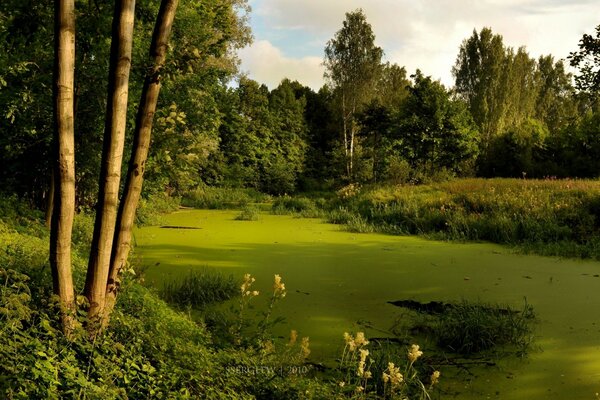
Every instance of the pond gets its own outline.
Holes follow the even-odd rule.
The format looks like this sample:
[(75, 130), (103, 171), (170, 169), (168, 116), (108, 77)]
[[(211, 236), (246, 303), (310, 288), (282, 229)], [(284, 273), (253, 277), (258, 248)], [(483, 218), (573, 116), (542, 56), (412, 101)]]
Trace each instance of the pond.
[[(146, 227), (136, 231), (136, 254), (147, 268), (145, 275), (147, 284), (159, 287), (163, 281), (187, 274), (190, 269), (209, 266), (242, 279), (246, 272), (256, 277), (255, 288), (263, 295), (271, 291), (274, 274), (281, 274), (289, 295), (276, 306), (277, 313), (287, 319), (274, 332), (283, 336), (291, 329), (296, 329), (300, 336), (310, 336), (312, 361), (330, 364), (341, 351), (343, 332), (365, 331), (368, 337), (382, 337), (401, 314), (400, 309), (387, 302), (408, 299), (421, 302), (438, 301), (482, 300), (521, 307), (525, 297), (537, 314), (535, 349), (524, 360), (514, 357), (500, 361), (496, 366), (470, 368), (468, 372), (452, 371), (444, 376), (444, 398), (471, 399), (592, 399), (600, 389), (600, 263), (516, 254), (509, 248), (496, 245), (475, 243), (463, 244), (427, 240), (415, 237), (348, 233), (339, 226), (325, 223), (320, 220), (261, 214), (259, 221), (235, 221), (236, 211), (182, 210), (167, 216), (167, 224), (175, 228)], [(266, 301), (265, 297), (252, 300), (260, 307)]]

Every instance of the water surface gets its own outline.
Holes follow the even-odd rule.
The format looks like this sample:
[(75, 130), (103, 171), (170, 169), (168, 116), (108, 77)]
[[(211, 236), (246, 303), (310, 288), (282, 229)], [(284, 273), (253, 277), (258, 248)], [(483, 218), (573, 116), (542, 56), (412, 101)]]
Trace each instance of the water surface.
[[(168, 215), (168, 225), (201, 229), (162, 229), (154, 226), (136, 231), (137, 253), (147, 267), (146, 281), (159, 287), (162, 281), (186, 274), (191, 269), (209, 266), (242, 278), (244, 272), (256, 276), (255, 288), (265, 294), (270, 292), (274, 274), (281, 274), (289, 294), (276, 308), (287, 320), (276, 332), (281, 334), (295, 328), (301, 336), (310, 336), (312, 351), (311, 360), (330, 362), (341, 349), (343, 331), (365, 330), (370, 337), (382, 336), (400, 314), (400, 309), (386, 302), (401, 299), (411, 299), (423, 302), (435, 301), (479, 300), (522, 306), (524, 296), (534, 308), (540, 321), (536, 328), (538, 350), (531, 353), (526, 360), (508, 359), (493, 367), (474, 369), (457, 377), (449, 377), (454, 371), (447, 371), (444, 398), (477, 399), (593, 399), (600, 388), (600, 263), (516, 254), (509, 248), (491, 244), (460, 244), (377, 234), (356, 234), (343, 231), (340, 227), (317, 220), (262, 214), (260, 221), (234, 221), (237, 211), (184, 210)], [(260, 307), (267, 298), (256, 298), (256, 305)], [(365, 323), (374, 329), (364, 329)]]

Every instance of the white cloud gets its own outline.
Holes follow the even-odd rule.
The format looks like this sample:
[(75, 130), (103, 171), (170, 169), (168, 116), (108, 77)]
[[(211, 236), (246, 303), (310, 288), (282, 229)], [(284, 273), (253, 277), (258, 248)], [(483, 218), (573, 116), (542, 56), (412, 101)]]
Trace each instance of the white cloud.
[[(256, 52), (267, 52), (265, 42), (277, 43), (278, 49), (271, 47), (271, 55), (274, 59), (267, 75), (286, 76), (303, 82), (304, 76), (310, 77), (310, 87), (322, 85), (322, 73), (315, 73), (322, 59), (324, 45), (340, 28), (347, 12), (359, 8), (363, 9), (376, 35), (376, 43), (385, 50), (387, 60), (406, 66), (410, 74), (418, 68), (448, 85), (452, 84), (451, 69), (462, 41), (471, 35), (473, 29), (480, 29), (487, 26), (504, 37), (505, 44), (516, 48), (525, 44), (531, 56), (537, 57), (543, 54), (553, 54), (557, 59), (566, 57), (570, 51), (576, 50), (578, 42), (584, 32), (592, 33), (600, 14), (600, 3), (594, 0), (572, 0), (568, 2), (560, 0), (368, 0), (252, 0), (254, 20), (260, 22), (261, 27), (258, 44), (241, 54), (245, 67), (260, 80), (259, 73), (251, 69), (256, 67), (267, 68), (269, 63)], [(311, 57), (296, 58), (295, 54), (311, 55)], [(276, 69), (290, 67), (287, 73)]]
[(261, 83), (265, 83), (269, 88), (273, 89), (285, 78), (289, 78), (293, 80), (297, 80), (303, 84), (317, 90), (323, 85), (322, 79), (324, 70), (321, 64), (323, 60), (319, 57), (312, 57), (292, 58), (284, 56), (281, 51), (266, 40), (258, 40), (251, 46), (240, 51), (239, 55), (242, 61), (241, 70), (249, 75), (249, 77)]

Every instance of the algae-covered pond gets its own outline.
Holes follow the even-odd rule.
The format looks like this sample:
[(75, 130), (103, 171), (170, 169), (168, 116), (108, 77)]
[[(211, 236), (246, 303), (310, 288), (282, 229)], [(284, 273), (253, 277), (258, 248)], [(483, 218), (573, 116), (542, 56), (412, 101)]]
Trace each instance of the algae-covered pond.
[(447, 398), (474, 399), (593, 399), (596, 392), (600, 391), (600, 263), (515, 254), (511, 249), (491, 244), (462, 244), (432, 241), (411, 237), (349, 233), (336, 226), (317, 220), (263, 214), (258, 221), (235, 221), (236, 211), (183, 210), (167, 216), (167, 225), (201, 229), (166, 229), (153, 226), (136, 231), (137, 252), (146, 268), (146, 282), (157, 287), (166, 280), (187, 274), (190, 269), (209, 266), (241, 278), (245, 272), (256, 277), (255, 287), (263, 293), (270, 293), (274, 274), (281, 274), (289, 294), (277, 307), (277, 313), (287, 319), (275, 332), (282, 335), (295, 328), (301, 336), (310, 336), (313, 361), (331, 362), (341, 349), (343, 332), (363, 330), (371, 337), (381, 336), (402, 313), (387, 301), (410, 299), (422, 302), (434, 301), (479, 300), (521, 306), (525, 297), (540, 319), (536, 327), (536, 347), (526, 359), (506, 359), (491, 367), (471, 368), (469, 373), (448, 372), (443, 389)]

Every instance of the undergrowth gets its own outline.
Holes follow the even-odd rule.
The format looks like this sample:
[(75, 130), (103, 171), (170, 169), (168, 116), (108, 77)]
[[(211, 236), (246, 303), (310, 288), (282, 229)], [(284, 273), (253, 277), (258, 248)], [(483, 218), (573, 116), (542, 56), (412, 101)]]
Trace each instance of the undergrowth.
[(228, 188), (210, 187), (202, 187), (184, 195), (181, 202), (184, 206), (202, 209), (239, 209), (252, 203), (261, 203), (269, 201), (270, 196), (259, 192), (253, 189)]
[(512, 179), (459, 179), (447, 182), (427, 185), (416, 185), (378, 186), (362, 188), (355, 187), (338, 191), (338, 196), (325, 206), (328, 212), (327, 220), (332, 223), (345, 224), (350, 231), (367, 232), (374, 231), (393, 234), (410, 234), (423, 235), (434, 239), (467, 241), (485, 241), (516, 246), (526, 252), (534, 252), (539, 254), (600, 259), (600, 182), (588, 180), (534, 180)]

